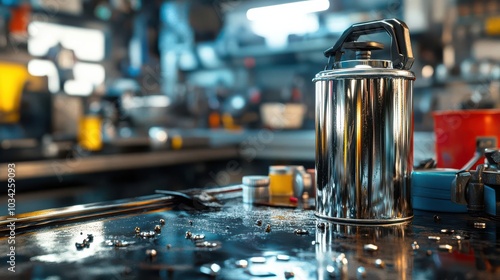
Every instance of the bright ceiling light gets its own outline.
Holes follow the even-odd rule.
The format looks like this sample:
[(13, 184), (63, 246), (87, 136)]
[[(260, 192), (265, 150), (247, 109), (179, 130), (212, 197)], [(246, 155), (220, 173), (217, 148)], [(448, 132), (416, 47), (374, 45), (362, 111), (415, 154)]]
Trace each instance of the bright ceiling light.
[(279, 15), (285, 15), (289, 16), (296, 15), (300, 15), (317, 12), (323, 11), (328, 9), (330, 5), (329, 0), (311, 0), (307, 1), (302, 1), (283, 4), (262, 7), (254, 8), (249, 9), (246, 14), (248, 20), (254, 21), (262, 19), (271, 18), (275, 17)]

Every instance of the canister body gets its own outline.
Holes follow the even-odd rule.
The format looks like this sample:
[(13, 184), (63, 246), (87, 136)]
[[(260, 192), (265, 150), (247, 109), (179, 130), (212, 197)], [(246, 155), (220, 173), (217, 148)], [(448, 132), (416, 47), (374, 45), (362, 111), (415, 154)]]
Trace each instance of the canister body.
[(372, 74), (365, 75), (360, 71), (355, 75), (337, 75), (334, 70), (329, 73), (321, 73), (316, 76), (316, 200), (316, 214), (321, 217), (352, 223), (392, 223), (410, 219), (413, 215), (411, 200), (411, 175), (413, 160), (413, 139), (412, 88), (414, 77), (410, 71), (388, 70), (376, 74), (374, 70)]

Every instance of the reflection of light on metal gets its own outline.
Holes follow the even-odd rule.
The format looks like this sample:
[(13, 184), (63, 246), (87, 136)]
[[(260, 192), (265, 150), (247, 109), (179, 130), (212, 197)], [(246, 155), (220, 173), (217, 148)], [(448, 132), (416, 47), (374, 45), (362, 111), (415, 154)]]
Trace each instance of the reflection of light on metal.
[[(81, 235), (79, 229), (75, 228), (70, 229), (70, 242), (67, 244), (70, 249), (65, 248), (52, 254), (40, 255), (35, 256), (30, 259), (32, 261), (37, 261), (55, 263), (75, 262), (80, 261), (88, 257), (92, 257), (99, 253), (99, 251), (107, 250), (107, 248), (98, 245), (105, 240), (104, 239), (103, 235), (99, 234), (103, 232), (103, 222), (93, 222), (86, 225), (86, 231), (84, 235)], [(53, 252), (55, 247), (56, 248), (62, 247), (60, 241), (64, 236), (65, 240), (68, 236), (68, 231), (64, 232), (50, 231), (38, 232), (34, 237), (36, 240), (36, 244), (46, 252)], [(77, 250), (74, 246), (75, 243), (81, 243), (86, 237), (88, 233), (94, 234), (94, 237), (88, 248), (84, 248), (83, 250)]]
[(304, 1), (288, 3), (284, 4), (261, 7), (249, 9), (246, 14), (247, 18), (252, 21), (258, 20), (266, 18), (268, 19), (272, 18), (276, 18), (276, 16), (284, 15), (288, 15), (291, 17), (298, 15), (323, 11), (328, 9), (330, 5), (329, 0), (312, 0), (310, 1)]
[(51, 93), (57, 93), (60, 89), (59, 80), (59, 76), (56, 68), (53, 62), (48, 60), (43, 60), (35, 59), (28, 62), (28, 72), (33, 76), (48, 76), (48, 88)]
[(90, 83), (84, 81), (76, 80), (69, 80), (64, 83), (64, 91), (69, 95), (86, 96), (90, 95), (93, 91), (93, 85)]
[(81, 60), (92, 61), (100, 61), (104, 59), (105, 51), (104, 49), (105, 43), (104, 33), (99, 30), (60, 25), (53, 23), (41, 22), (33, 21), (28, 26), (28, 32), (29, 36), (28, 45), (28, 51), (31, 55), (38, 56), (46, 56), (50, 48), (56, 45), (60, 42), (63, 47), (73, 50), (77, 58)]
[(432, 76), (434, 73), (434, 68), (430, 65), (425, 65), (422, 69), (422, 74), (423, 78), (428, 78), (432, 77)]

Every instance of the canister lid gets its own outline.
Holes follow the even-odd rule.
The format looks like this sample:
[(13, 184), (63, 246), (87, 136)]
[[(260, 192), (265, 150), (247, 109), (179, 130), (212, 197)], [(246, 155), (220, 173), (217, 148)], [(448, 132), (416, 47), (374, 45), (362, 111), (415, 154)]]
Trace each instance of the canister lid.
[(362, 59), (358, 59), (356, 60), (350, 60), (335, 62), (333, 67), (336, 69), (357, 68), (360, 69), (383, 68), (388, 69), (393, 69), (393, 66), (392, 61), (386, 60), (382, 60)]
[(274, 166), (270, 166), (269, 169), (269, 174), (290, 174), (292, 173), (292, 169), (291, 171), (290, 167), (282, 165), (276, 165)]
[(269, 185), (269, 178), (268, 176), (264, 176), (252, 175), (250, 176), (244, 176), (242, 179), (242, 183), (245, 185), (253, 187), (265, 186)]

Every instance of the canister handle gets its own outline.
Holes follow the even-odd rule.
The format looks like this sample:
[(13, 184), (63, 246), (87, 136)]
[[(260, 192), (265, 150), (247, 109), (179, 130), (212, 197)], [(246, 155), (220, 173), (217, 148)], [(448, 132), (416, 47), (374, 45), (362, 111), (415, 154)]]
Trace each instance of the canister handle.
[(411, 46), (409, 30), (407, 25), (404, 22), (397, 19), (385, 19), (354, 24), (345, 31), (334, 46), (328, 49), (323, 54), (330, 59), (333, 57), (335, 62), (339, 62), (343, 53), (342, 49), (345, 42), (354, 42), (362, 35), (377, 33), (385, 31), (391, 38), (391, 56), (394, 67), (400, 69), (409, 70), (414, 62), (414, 59)]

